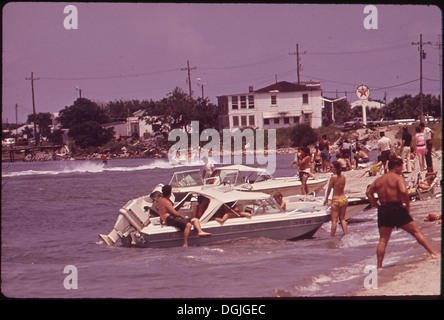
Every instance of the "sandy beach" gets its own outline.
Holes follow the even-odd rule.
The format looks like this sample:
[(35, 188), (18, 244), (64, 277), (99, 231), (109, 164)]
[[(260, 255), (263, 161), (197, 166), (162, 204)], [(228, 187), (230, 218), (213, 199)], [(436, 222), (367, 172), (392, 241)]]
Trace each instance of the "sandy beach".
[[(390, 266), (378, 272), (378, 288), (359, 291), (350, 296), (372, 296), (376, 297), (393, 296), (397, 297), (406, 296), (430, 296), (435, 297), (441, 295), (441, 257), (438, 259), (432, 259), (424, 249), (424, 254), (416, 257), (414, 261), (405, 264)], [(436, 251), (441, 252), (441, 245), (442, 225), (436, 221), (424, 221), (429, 213), (441, 215), (441, 189), (439, 185), (435, 189), (438, 195), (430, 199), (418, 200), (411, 203), (411, 214), (429, 242)], [(375, 178), (366, 176), (360, 178), (364, 171), (363, 169), (348, 171), (344, 173), (347, 179), (346, 189), (346, 193), (361, 193), (365, 192), (366, 188)], [(434, 160), (434, 168), (440, 175), (442, 167), (441, 151), (437, 151)], [(419, 165), (416, 159), (415, 171), (410, 174), (406, 175), (407, 180), (412, 178), (416, 181)], [(421, 175), (424, 179), (425, 172)]]

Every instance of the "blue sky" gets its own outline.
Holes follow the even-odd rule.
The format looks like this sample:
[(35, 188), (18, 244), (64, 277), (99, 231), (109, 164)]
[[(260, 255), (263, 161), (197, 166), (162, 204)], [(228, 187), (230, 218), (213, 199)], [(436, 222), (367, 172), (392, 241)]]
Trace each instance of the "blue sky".
[[(423, 61), (424, 93), (438, 95), (440, 91), (439, 50), (437, 46), (442, 29), (441, 12), (438, 7), (421, 5), (377, 5), (378, 29), (367, 30), (363, 23), (368, 14), (363, 13), (366, 5), (326, 4), (170, 4), (136, 3), (10, 3), (3, 7), (3, 74), (2, 121), (15, 122), (15, 105), (18, 104), (18, 121), (23, 123), (32, 111), (31, 84), (27, 79), (32, 73), (41, 80), (34, 81), (37, 112), (56, 112), (72, 104), (79, 94), (75, 87), (82, 89), (82, 96), (100, 103), (123, 99), (161, 99), (178, 86), (188, 93), (187, 72), (183, 70), (190, 60), (193, 97), (202, 95), (197, 79), (204, 83), (204, 94), (215, 104), (219, 95), (247, 92), (250, 85), (258, 89), (279, 81), (297, 81), (296, 56), (288, 54), (296, 51), (296, 42), (299, 46), (302, 68), (300, 73), (301, 81), (320, 81), (325, 97), (343, 96), (347, 91), (348, 101), (355, 101), (355, 88), (364, 83), (371, 89), (370, 98), (381, 99), (387, 94), (387, 101), (405, 94), (419, 94), (419, 52), (415, 44), (423, 33), (423, 41), (433, 44), (424, 46), (427, 56)], [(63, 11), (67, 4), (76, 6), (78, 13), (78, 29), (65, 29), (63, 22), (67, 15)]]

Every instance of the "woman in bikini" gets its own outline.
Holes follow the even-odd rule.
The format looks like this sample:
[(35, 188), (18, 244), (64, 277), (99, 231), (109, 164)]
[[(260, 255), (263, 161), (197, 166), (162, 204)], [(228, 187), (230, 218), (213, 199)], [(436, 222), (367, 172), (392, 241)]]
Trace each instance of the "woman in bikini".
[(327, 191), (325, 200), (324, 205), (328, 205), (328, 198), (332, 189), (333, 191), (331, 206), (331, 220), (332, 224), (331, 229), (331, 236), (334, 237), (337, 227), (337, 222), (339, 218), (343, 231), (344, 235), (347, 234), (347, 223), (345, 220), (346, 210), (348, 203), (347, 198), (344, 192), (346, 182), (346, 178), (341, 173), (341, 167), (339, 162), (335, 161), (333, 164), (333, 175), (330, 179)]

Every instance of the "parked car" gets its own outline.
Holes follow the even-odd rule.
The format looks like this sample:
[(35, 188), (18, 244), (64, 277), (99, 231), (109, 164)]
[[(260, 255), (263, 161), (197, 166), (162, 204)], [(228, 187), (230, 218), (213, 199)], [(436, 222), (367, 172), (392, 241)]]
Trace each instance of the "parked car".
[(362, 118), (354, 118), (349, 121), (346, 122), (342, 125), (344, 125), (344, 129), (342, 130), (348, 130), (352, 129), (361, 128), (364, 126)]
[(367, 121), (367, 126), (370, 127), (375, 127), (386, 126), (395, 124), (395, 121), (391, 118), (384, 118), (384, 117), (374, 121)]
[(3, 146), (7, 147), (12, 146), (15, 144), (15, 139), (13, 138), (6, 138), (2, 140), (2, 148)]

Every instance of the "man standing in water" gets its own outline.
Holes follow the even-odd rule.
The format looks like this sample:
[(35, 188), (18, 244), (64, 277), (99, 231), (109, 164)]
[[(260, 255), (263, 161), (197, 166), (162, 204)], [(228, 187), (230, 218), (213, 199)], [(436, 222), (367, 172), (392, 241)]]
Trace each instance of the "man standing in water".
[[(381, 270), (386, 248), (394, 227), (401, 228), (409, 233), (431, 254), (432, 258), (438, 258), (440, 254), (433, 250), (433, 249), (415, 223), (409, 213), (410, 207), (408, 192), (402, 173), (402, 159), (397, 157), (389, 160), (388, 169), (390, 171), (374, 181), (368, 188), (366, 193), (372, 205), (376, 207), (378, 211), (378, 226), (380, 235), (380, 239), (377, 248), (377, 264), (378, 270)], [(378, 196), (378, 202), (374, 196), (375, 192)]]
[(186, 247), (188, 246), (188, 241), (189, 235), (193, 225), (197, 231), (200, 237), (206, 237), (211, 236), (211, 233), (203, 232), (201, 228), (199, 220), (197, 218), (193, 218), (183, 217), (179, 212), (174, 209), (170, 199), (172, 187), (168, 185), (162, 186), (162, 197), (159, 198), (158, 203), (159, 203), (158, 210), (161, 221), (165, 223), (168, 226), (173, 226), (178, 228), (184, 232), (184, 242), (183, 246)]
[(308, 176), (312, 176), (310, 168), (310, 164), (311, 158), (309, 154), (310, 152), (309, 148), (305, 146), (302, 146), (297, 156), (297, 161), (296, 158), (291, 162), (291, 168), (296, 163), (298, 167), (299, 176), (301, 183), (301, 194), (305, 194), (306, 196), (309, 192), (309, 189), (307, 184)]

